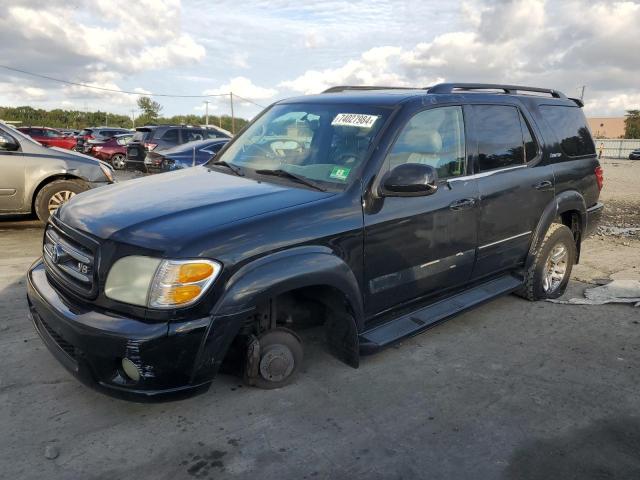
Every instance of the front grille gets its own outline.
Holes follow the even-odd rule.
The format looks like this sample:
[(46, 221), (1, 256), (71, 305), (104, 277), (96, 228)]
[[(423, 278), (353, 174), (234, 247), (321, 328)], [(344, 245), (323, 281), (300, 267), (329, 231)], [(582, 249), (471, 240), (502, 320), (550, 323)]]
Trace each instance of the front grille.
[(68, 342), (54, 330), (40, 317), (37, 317), (40, 323), (49, 335), (64, 352), (72, 358), (76, 360), (76, 352), (75, 347)]
[(96, 265), (97, 242), (64, 225), (57, 225), (50, 221), (46, 228), (43, 246), (43, 256), (47, 272), (53, 278), (54, 282), (75, 293), (88, 298), (93, 297), (97, 294)]

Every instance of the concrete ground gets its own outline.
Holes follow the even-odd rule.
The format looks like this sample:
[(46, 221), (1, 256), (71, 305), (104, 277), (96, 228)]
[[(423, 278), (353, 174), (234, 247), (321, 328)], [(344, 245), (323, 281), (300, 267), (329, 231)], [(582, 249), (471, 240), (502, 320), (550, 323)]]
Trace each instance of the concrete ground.
[[(109, 398), (80, 384), (55, 361), (28, 323), (23, 272), (39, 254), (42, 230), (34, 220), (10, 219), (0, 223), (0, 479), (172, 479), (183, 478), (340, 479), (344, 478), (389, 479), (640, 479), (640, 309), (625, 305), (586, 306), (528, 302), (509, 295), (460, 316), (382, 353), (364, 358), (358, 370), (347, 367), (326, 353), (318, 333), (307, 334), (304, 372), (293, 385), (281, 390), (262, 391), (242, 386), (237, 378), (221, 375), (205, 395), (173, 403), (142, 405)], [(604, 236), (591, 238), (584, 244), (583, 263), (575, 269), (566, 297), (580, 296), (587, 283), (602, 278), (636, 278), (640, 264), (640, 239)], [(633, 164), (610, 168), (605, 162), (605, 175), (614, 183), (608, 172), (621, 167), (621, 179), (640, 172)], [(608, 182), (602, 198), (616, 203), (615, 189)], [(624, 222), (634, 222), (634, 212), (620, 206)], [(640, 201), (631, 194), (622, 199), (637, 210)]]

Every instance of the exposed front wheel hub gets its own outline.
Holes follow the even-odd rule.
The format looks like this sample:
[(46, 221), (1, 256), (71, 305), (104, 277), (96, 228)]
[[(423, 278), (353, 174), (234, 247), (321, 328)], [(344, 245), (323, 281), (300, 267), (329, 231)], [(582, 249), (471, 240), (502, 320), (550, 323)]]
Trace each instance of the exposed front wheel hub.
[(271, 345), (268, 351), (264, 352), (260, 362), (260, 375), (266, 380), (276, 382), (280, 382), (289, 376), (295, 367), (295, 359), (290, 349), (285, 345)]

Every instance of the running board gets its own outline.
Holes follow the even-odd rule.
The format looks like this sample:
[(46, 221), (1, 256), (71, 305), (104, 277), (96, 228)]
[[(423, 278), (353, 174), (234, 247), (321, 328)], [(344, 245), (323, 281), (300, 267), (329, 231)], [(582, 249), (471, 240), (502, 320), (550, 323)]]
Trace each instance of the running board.
[(521, 280), (511, 275), (505, 275), (478, 285), (470, 289), (417, 310), (365, 331), (359, 337), (361, 355), (372, 353), (404, 338), (418, 334), (437, 323), (461, 312), (481, 304), (502, 295), (510, 293), (518, 289), (522, 284)]

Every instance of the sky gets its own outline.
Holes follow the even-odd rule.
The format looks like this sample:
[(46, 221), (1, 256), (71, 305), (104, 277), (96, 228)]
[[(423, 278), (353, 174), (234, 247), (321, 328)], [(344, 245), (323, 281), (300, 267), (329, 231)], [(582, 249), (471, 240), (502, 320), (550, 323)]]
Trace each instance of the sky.
[[(248, 119), (277, 99), (319, 92), (333, 85), (368, 85), (427, 86), (444, 81), (506, 83), (554, 88), (576, 97), (585, 85), (585, 113), (589, 116), (622, 116), (627, 109), (640, 108), (640, 36), (638, 28), (640, 1), (540, 0), (393, 1), (377, 0), (322, 1), (284, 0), (136, 0), (10, 0), (0, 17), (0, 65), (74, 82), (142, 94), (213, 95), (231, 92), (254, 103), (235, 99), (235, 113)], [(0, 68), (0, 106), (30, 105), (36, 108), (88, 109), (130, 114), (138, 97), (57, 83)], [(166, 115), (204, 113), (204, 98), (156, 97)], [(209, 113), (229, 115), (229, 97), (210, 97)]]

